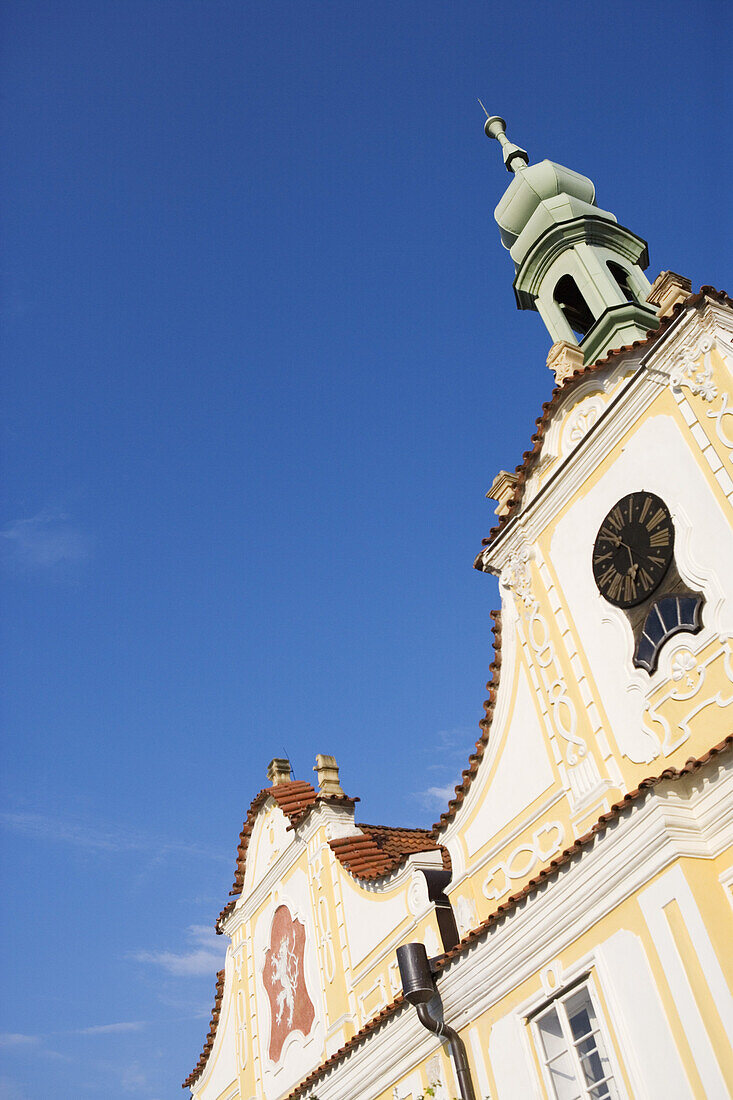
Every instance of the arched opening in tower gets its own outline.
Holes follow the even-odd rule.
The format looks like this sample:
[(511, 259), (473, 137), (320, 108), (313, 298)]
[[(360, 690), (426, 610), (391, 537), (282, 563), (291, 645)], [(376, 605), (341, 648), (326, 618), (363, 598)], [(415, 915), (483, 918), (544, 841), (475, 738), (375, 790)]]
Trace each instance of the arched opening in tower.
[(594, 323), (595, 319), (576, 283), (575, 279), (569, 275), (564, 275), (559, 280), (554, 291), (554, 298), (574, 332), (581, 338), (585, 336)]
[(612, 261), (607, 261), (607, 265), (609, 270), (625, 297), (627, 301), (632, 302), (636, 300), (634, 293), (629, 282), (629, 273), (620, 265)]

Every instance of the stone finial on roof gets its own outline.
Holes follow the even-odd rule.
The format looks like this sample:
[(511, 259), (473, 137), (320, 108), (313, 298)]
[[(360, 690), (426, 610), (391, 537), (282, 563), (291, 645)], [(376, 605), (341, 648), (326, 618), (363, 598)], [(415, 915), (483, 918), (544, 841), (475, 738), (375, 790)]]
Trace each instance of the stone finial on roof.
[(672, 271), (662, 271), (654, 281), (646, 300), (657, 308), (657, 313), (660, 318), (671, 314), (674, 307), (677, 303), (682, 302), (691, 294), (691, 280)]
[(339, 769), (335, 757), (330, 755), (316, 754), (316, 764), (313, 769), (318, 775), (318, 791), (319, 795), (344, 797), (344, 792), (339, 781)]
[(578, 370), (582, 369), (584, 364), (584, 356), (582, 350), (576, 345), (563, 340), (554, 342), (547, 356), (547, 367), (553, 371), (557, 385), (561, 384)]
[(277, 786), (288, 783), (292, 781), (290, 760), (282, 758), (273, 758), (268, 765), (267, 770), (267, 776), (271, 786)]
[(487, 136), (498, 141), (501, 145), (504, 162), (508, 171), (513, 173), (527, 166), (529, 162), (527, 151), (509, 141), (506, 134), (506, 121), (499, 116), (489, 116), (483, 103), (479, 100), (487, 116), (484, 129)]
[(501, 470), (495, 477), (489, 490), (486, 495), (487, 499), (496, 501), (495, 515), (503, 516), (509, 512), (510, 506), (518, 480), (517, 475)]

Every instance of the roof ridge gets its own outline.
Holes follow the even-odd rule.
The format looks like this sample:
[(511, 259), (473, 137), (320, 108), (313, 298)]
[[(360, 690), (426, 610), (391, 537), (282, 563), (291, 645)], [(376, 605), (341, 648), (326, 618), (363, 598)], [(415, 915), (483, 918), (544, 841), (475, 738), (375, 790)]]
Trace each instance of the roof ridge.
[(478, 770), (489, 739), (500, 681), (502, 660), (501, 650), (502, 632), (502, 619), (501, 610), (497, 609), (490, 612), (493, 623), (492, 627), (494, 654), (490, 665), (491, 677), (486, 685), (489, 695), (483, 704), (485, 715), (479, 722), (482, 732), (469, 759), (469, 767), (463, 770), (461, 782), (455, 786), (455, 796), (449, 801), (447, 809), (433, 826), (431, 832), (437, 838), (440, 833), (452, 820), (465, 797)]
[[(301, 817), (307, 808), (317, 800), (318, 796), (314, 787), (305, 780), (296, 780), (285, 783), (263, 788), (254, 796), (240, 832), (236, 858), (234, 881), (229, 895), (237, 896), (242, 893), (248, 844), (254, 826), (254, 822), (261, 807), (269, 797), (273, 797), (281, 811), (294, 823)], [(225, 906), (215, 923), (218, 932), (220, 922), (233, 906), (231, 902)], [(289, 806), (286, 793), (300, 795), (294, 805)]]
[[(383, 878), (397, 870), (410, 856), (422, 851), (441, 851), (444, 867), (450, 867), (450, 857), (446, 849), (438, 843), (431, 830), (406, 828), (390, 826), (371, 826), (361, 823), (357, 825), (361, 832), (329, 840), (329, 846), (345, 869), (357, 879), (368, 880)], [(405, 842), (414, 842), (405, 848)]]
[(217, 972), (216, 981), (215, 997), (208, 1034), (203, 1049), (196, 1066), (182, 1084), (182, 1088), (190, 1087), (195, 1083), (204, 1071), (214, 1043), (221, 1011), (225, 980), (225, 969), (223, 968)]

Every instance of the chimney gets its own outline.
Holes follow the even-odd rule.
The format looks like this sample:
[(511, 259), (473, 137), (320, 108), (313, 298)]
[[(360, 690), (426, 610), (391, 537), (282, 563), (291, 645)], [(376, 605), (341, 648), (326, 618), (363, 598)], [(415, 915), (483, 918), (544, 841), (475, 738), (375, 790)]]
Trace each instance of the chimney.
[(274, 758), (269, 763), (267, 769), (267, 776), (271, 786), (277, 786), (291, 782), (291, 767), (289, 759), (279, 758)]
[(316, 759), (316, 764), (313, 769), (318, 775), (318, 793), (322, 796), (345, 796), (339, 781), (339, 769), (335, 757), (329, 755), (317, 754)]

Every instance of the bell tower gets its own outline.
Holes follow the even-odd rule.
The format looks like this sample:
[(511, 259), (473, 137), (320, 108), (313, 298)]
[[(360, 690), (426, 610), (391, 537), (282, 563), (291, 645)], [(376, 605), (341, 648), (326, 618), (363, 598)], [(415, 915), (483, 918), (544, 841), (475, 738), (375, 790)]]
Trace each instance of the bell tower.
[(505, 120), (493, 115), (485, 121), (485, 134), (501, 143), (506, 168), (514, 177), (495, 210), (503, 244), (513, 259), (516, 272), (514, 287), (518, 308), (538, 311), (553, 339), (580, 347), (585, 363), (593, 362), (609, 351), (645, 337), (648, 330), (658, 327), (657, 311), (646, 301), (651, 288), (644, 272), (649, 262), (646, 242), (616, 221), (615, 215), (596, 206), (594, 184), (587, 177), (546, 159), (530, 166), (527, 152), (507, 139)]

